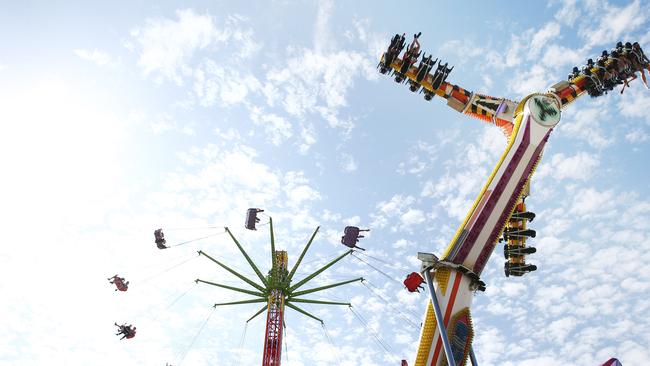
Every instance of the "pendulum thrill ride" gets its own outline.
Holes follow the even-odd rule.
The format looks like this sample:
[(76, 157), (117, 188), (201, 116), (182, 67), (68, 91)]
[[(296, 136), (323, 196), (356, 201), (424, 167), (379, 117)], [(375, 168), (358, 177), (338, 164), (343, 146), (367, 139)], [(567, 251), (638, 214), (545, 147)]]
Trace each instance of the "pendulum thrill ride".
[(535, 231), (527, 228), (526, 224), (534, 219), (535, 215), (527, 211), (524, 202), (529, 193), (529, 181), (541, 157), (546, 143), (555, 126), (559, 123), (562, 109), (584, 94), (598, 98), (622, 84), (621, 94), (638, 72), (647, 88), (645, 70), (650, 71), (650, 60), (646, 57), (638, 43), (618, 43), (614, 49), (602, 53), (595, 62), (590, 58), (582, 69), (575, 67), (566, 80), (554, 84), (547, 92), (530, 94), (518, 102), (471, 92), (445, 81), (453, 68), (424, 55), (416, 66), (421, 54), (418, 33), (400, 58), (405, 46), (405, 35), (395, 34), (377, 66), (380, 73), (393, 76), (396, 83), (406, 83), (411, 91), (423, 93), (425, 100), (430, 101), (436, 95), (446, 99), (447, 105), (460, 112), (496, 125), (501, 128), (508, 138), (508, 144), (496, 166), (440, 259), (432, 254), (419, 252), (418, 256), (422, 261), (422, 272), (430, 291), (431, 299), (426, 309), (414, 366), (467, 365), (468, 358), (473, 365), (477, 365), (471, 345), (474, 333), (469, 312), (474, 292), (486, 290), (480, 276), (498, 241), (504, 241), (504, 255), (506, 259), (504, 270), (506, 276), (520, 276), (536, 270), (536, 266), (526, 262), (525, 256), (536, 252), (535, 248), (526, 246), (526, 239), (535, 237)]

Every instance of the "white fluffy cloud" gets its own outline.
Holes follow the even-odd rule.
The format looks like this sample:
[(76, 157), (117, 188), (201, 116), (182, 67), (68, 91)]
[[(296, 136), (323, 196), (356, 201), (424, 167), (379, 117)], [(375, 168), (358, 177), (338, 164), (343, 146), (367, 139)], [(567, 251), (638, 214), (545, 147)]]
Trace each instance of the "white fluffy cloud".
[(593, 27), (583, 28), (579, 31), (580, 36), (587, 41), (587, 46), (604, 45), (609, 47), (616, 42), (620, 40), (621, 37), (643, 25), (647, 17), (647, 6), (636, 0), (623, 7), (617, 7), (612, 5), (606, 4), (603, 13), (608, 15), (601, 18), (599, 23)]
[[(402, 231), (411, 232), (413, 228), (429, 219), (432, 215), (420, 209), (414, 208), (417, 203), (414, 197), (410, 196), (395, 195), (388, 201), (383, 201), (377, 204), (378, 213), (370, 214), (373, 220), (371, 227), (383, 228), (388, 227), (393, 232)], [(406, 242), (398, 241), (395, 247), (402, 247), (406, 245)]]
[(585, 152), (578, 152), (576, 155), (568, 157), (561, 153), (555, 154), (553, 156), (544, 158), (538, 172), (535, 176), (536, 179), (548, 176), (552, 177), (556, 180), (560, 180), (567, 179), (585, 181), (589, 180), (600, 163), (599, 157)]
[(292, 130), (292, 124), (284, 118), (275, 114), (266, 112), (259, 107), (253, 106), (250, 115), (252, 121), (258, 126), (263, 128), (265, 134), (267, 139), (272, 142), (273, 145), (278, 146), (293, 135)]
[(218, 29), (213, 18), (209, 15), (196, 14), (192, 9), (176, 11), (176, 20), (161, 18), (148, 19), (143, 26), (132, 29), (131, 34), (137, 43), (139, 55), (138, 64), (146, 75), (156, 72), (161, 76), (157, 79), (166, 78), (180, 84), (184, 75), (192, 73), (190, 63), (198, 50), (206, 49), (215, 42), (224, 42), (227, 38), (227, 34), (222, 30)]
[(539, 56), (543, 49), (549, 42), (553, 40), (560, 35), (560, 24), (553, 22), (549, 22), (537, 31), (532, 37), (531, 41), (529, 45), (528, 54), (528, 59), (535, 59)]
[(613, 136), (607, 136), (607, 134), (601, 126), (601, 122), (610, 120), (610, 116), (607, 109), (597, 108), (583, 108), (578, 112), (574, 113), (570, 116), (566, 117), (559, 127), (559, 131), (566, 136), (582, 141), (595, 148), (604, 148), (613, 144), (614, 140)]
[(100, 66), (111, 65), (113, 62), (109, 54), (101, 50), (95, 48), (95, 49), (91, 50), (81, 49), (75, 49), (74, 53), (81, 58), (92, 62)]
[(358, 167), (356, 162), (353, 156), (348, 154), (343, 154), (342, 157), (341, 162), (340, 164), (343, 170), (347, 172), (351, 172), (356, 171)]

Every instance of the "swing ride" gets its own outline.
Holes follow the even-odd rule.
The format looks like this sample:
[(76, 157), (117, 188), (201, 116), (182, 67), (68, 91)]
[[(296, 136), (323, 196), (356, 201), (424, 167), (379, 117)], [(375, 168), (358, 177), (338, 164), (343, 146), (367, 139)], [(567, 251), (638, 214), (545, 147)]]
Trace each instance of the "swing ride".
[[(307, 252), (312, 244), (320, 228), (315, 229), (293, 267), (289, 269), (287, 251), (276, 250), (272, 217), (269, 218), (271, 267), (265, 277), (261, 271), (229, 229), (225, 226), (223, 232), (194, 239), (168, 246), (162, 227), (154, 231), (154, 241), (158, 249), (165, 249), (190, 243), (220, 234), (227, 233), (257, 276), (257, 280), (247, 277), (202, 250), (198, 251), (199, 256), (203, 256), (252, 287), (248, 289), (196, 278), (195, 283), (201, 283), (253, 296), (252, 298), (238, 301), (215, 303), (212, 308), (255, 303), (267, 303), (246, 321), (246, 325), (266, 310), (266, 322), (262, 366), (279, 366), (281, 362), (283, 331), (286, 326), (284, 318), (285, 306), (321, 323), (328, 339), (330, 339), (323, 321), (297, 305), (303, 303), (321, 305), (346, 305), (357, 317), (361, 316), (353, 310), (350, 302), (317, 300), (303, 297), (307, 295), (356, 282), (363, 282), (364, 278), (360, 277), (307, 289), (302, 288), (319, 275), (335, 264), (353, 253), (353, 249), (349, 249), (302, 279), (294, 283), (294, 277)], [(356, 244), (363, 236), (359, 233), (370, 230), (351, 226), (345, 228), (341, 243), (356, 249)], [(249, 230), (257, 230), (256, 226), (260, 221), (257, 215), (265, 211), (258, 208), (250, 208), (246, 212), (245, 228)], [(132, 325), (114, 323), (118, 328), (118, 336), (123, 336), (119, 339), (133, 339), (137, 329)], [(114, 291), (127, 291), (129, 282), (123, 277), (116, 275), (107, 279), (118, 288)], [(168, 270), (186, 262), (186, 260), (168, 269)], [(208, 317), (201, 328), (207, 323)], [(176, 302), (180, 297), (171, 302)]]
[[(429, 295), (422, 324), (412, 326), (420, 331), (414, 366), (477, 365), (472, 344), (474, 334), (470, 309), (475, 292), (485, 291), (486, 285), (480, 276), (497, 244), (503, 241), (504, 273), (507, 277), (524, 276), (536, 270), (537, 266), (527, 261), (527, 256), (538, 252), (526, 242), (537, 236), (536, 231), (528, 227), (536, 215), (528, 210), (525, 200), (530, 194), (530, 181), (552, 131), (559, 122), (562, 109), (584, 94), (595, 98), (605, 95), (621, 84), (623, 91), (638, 74), (646, 85), (645, 69), (650, 70), (650, 62), (638, 43), (618, 43), (613, 50), (604, 52), (595, 62), (590, 59), (582, 69), (575, 67), (566, 80), (553, 84), (546, 93), (532, 93), (518, 102), (471, 92), (446, 81), (454, 68), (420, 51), (419, 32), (407, 46), (405, 36), (395, 35), (378, 63), (379, 73), (394, 76), (395, 82), (408, 85), (409, 91), (422, 93), (425, 100), (430, 101), (436, 96), (444, 98), (448, 106), (462, 113), (495, 125), (508, 137), (508, 143), (502, 156), (443, 254), (439, 257), (430, 253), (417, 253), (422, 265), (419, 271), (409, 273), (403, 283), (408, 292), (419, 292), (427, 287)], [(215, 303), (212, 308), (257, 303), (265, 304), (247, 320), (246, 324), (266, 312), (262, 366), (279, 366), (281, 362), (283, 333), (286, 307), (324, 324), (323, 320), (302, 309), (299, 304), (346, 305), (380, 343), (378, 335), (373, 333), (362, 316), (353, 310), (349, 302), (308, 299), (306, 295), (357, 282), (364, 284), (372, 293), (377, 294), (362, 277), (305, 289), (305, 285), (332, 266), (347, 257), (353, 257), (388, 277), (394, 279), (356, 255), (362, 254), (370, 258), (357, 244), (367, 230), (352, 225), (344, 228), (341, 243), (349, 249), (299, 281), (294, 281), (295, 274), (321, 227), (315, 229), (294, 265), (290, 269), (287, 250), (276, 250), (272, 218), (269, 217), (271, 267), (265, 276), (227, 226), (220, 234), (228, 235), (257, 277), (249, 278), (203, 250), (197, 253), (247, 284), (249, 288), (237, 287), (198, 278), (194, 281), (251, 296), (242, 300)], [(215, 236), (209, 235), (169, 246), (161, 228), (154, 231), (154, 241), (158, 249), (167, 249)], [(243, 226), (249, 230), (257, 230), (263, 208), (249, 208)], [(133, 339), (136, 333), (135, 325), (114, 323), (123, 339)], [(107, 280), (120, 292), (127, 292), (129, 282), (116, 274)], [(621, 364), (615, 359), (611, 359), (605, 365)]]
[[(527, 239), (536, 237), (536, 232), (526, 227), (535, 218), (534, 213), (527, 211), (524, 200), (530, 195), (530, 179), (535, 170), (551, 132), (559, 122), (562, 109), (584, 94), (598, 98), (622, 84), (621, 94), (638, 72), (647, 88), (645, 69), (650, 70), (650, 60), (646, 57), (638, 43), (618, 43), (613, 50), (604, 52), (595, 62), (590, 58), (583, 68), (574, 67), (567, 80), (556, 83), (545, 93), (532, 93), (518, 102), (471, 92), (446, 81), (453, 68), (423, 55), (419, 64), (414, 66), (421, 54), (418, 32), (400, 59), (400, 54), (405, 47), (405, 35), (395, 34), (377, 66), (380, 73), (393, 76), (396, 83), (407, 83), (410, 91), (423, 93), (425, 100), (430, 101), (436, 95), (446, 99), (447, 105), (460, 112), (500, 127), (508, 138), (506, 149), (441, 258), (429, 253), (419, 253), (418, 258), (422, 260), (421, 270), (428, 286), (431, 298), (426, 308), (414, 366), (466, 365), (469, 358), (473, 366), (477, 364), (472, 347), (473, 331), (470, 308), (474, 292), (485, 290), (485, 285), (479, 278), (498, 241), (504, 242), (505, 276), (521, 276), (536, 270), (536, 265), (527, 263), (525, 257), (536, 252), (535, 248), (526, 245)], [(411, 288), (417, 288), (417, 280), (407, 279)], [(618, 360), (612, 359), (607, 364), (614, 364)], [(437, 69), (430, 73), (437, 62)]]
[[(298, 312), (323, 324), (323, 320), (311, 314), (297, 305), (297, 303), (304, 303), (324, 305), (343, 305), (352, 306), (347, 302), (335, 302), (302, 298), (301, 296), (364, 280), (361, 277), (323, 286), (296, 291), (333, 265), (353, 252), (349, 250), (296, 283), (292, 284), (293, 277), (320, 228), (316, 228), (303, 250), (293, 268), (289, 271), (287, 251), (276, 250), (272, 218), (269, 218), (270, 236), (271, 269), (265, 277), (227, 227), (225, 229), (259, 279), (259, 283), (241, 274), (202, 251), (199, 253), (242, 280), (258, 291), (250, 290), (198, 279), (195, 281), (254, 296), (251, 299), (214, 304), (214, 307), (230, 305), (239, 305), (253, 303), (267, 303), (245, 322), (248, 323), (266, 310), (267, 315), (262, 366), (275, 366), (281, 364), (282, 338), (282, 328), (284, 324), (284, 312), (286, 306)], [(246, 229), (256, 230), (255, 223), (260, 221), (254, 216), (263, 210), (255, 209), (249, 209), (247, 214)]]

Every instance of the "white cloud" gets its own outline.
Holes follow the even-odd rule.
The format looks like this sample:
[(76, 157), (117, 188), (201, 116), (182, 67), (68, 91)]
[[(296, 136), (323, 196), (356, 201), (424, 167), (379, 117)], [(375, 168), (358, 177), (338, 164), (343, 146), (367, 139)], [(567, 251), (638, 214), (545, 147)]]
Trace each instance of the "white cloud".
[[(280, 65), (269, 68), (266, 74), (266, 79), (261, 88), (269, 106), (281, 105), (285, 112), (303, 121), (309, 113), (318, 115), (327, 122), (328, 126), (340, 130), (346, 136), (351, 133), (356, 118), (342, 115), (340, 111), (348, 106), (347, 95), (354, 85), (357, 78), (376, 79), (377, 75), (374, 67), (376, 63), (376, 54), (332, 48), (333, 38), (328, 24), (328, 20), (332, 10), (331, 2), (325, 2), (320, 6), (315, 32), (315, 44), (313, 49), (301, 47), (289, 47), (287, 60)], [(310, 144), (305, 143), (300, 145), (301, 151), (305, 151)], [(378, 37), (373, 33), (363, 33), (363, 37)]]
[(316, 143), (316, 135), (314, 126), (311, 124), (302, 124), (300, 130), (300, 135), (301, 139), (299, 145), (299, 152), (302, 154), (306, 154), (312, 145)]
[[(415, 198), (411, 196), (394, 195), (390, 200), (381, 202), (376, 205), (378, 212), (371, 215), (373, 218), (372, 227), (377, 227), (381, 228), (386, 226), (389, 222), (391, 218), (398, 218), (403, 226), (410, 226), (413, 220), (417, 220), (416, 216), (419, 210), (414, 210), (410, 207), (415, 203)], [(399, 228), (394, 226), (391, 230), (395, 231)]]
[(397, 172), (400, 174), (410, 174), (419, 175), (430, 168), (431, 165), (437, 158), (438, 151), (448, 142), (443, 141), (439, 144), (434, 145), (423, 141), (417, 141), (409, 150), (408, 154), (408, 159), (406, 162), (402, 162), (398, 164)]
[(409, 241), (405, 239), (398, 239), (392, 246), (394, 247), (392, 248), (401, 249), (407, 248), (413, 245), (414, 243)]
[(548, 42), (554, 39), (560, 35), (560, 24), (553, 22), (549, 22), (534, 34), (529, 45), (528, 53), (527, 57), (530, 59), (536, 59), (539, 55)]
[(327, 54), (320, 54), (308, 49), (298, 51), (301, 55), (289, 59), (282, 69), (271, 69), (267, 75), (267, 79), (274, 84), (275, 89), (280, 91), (283, 95), (281, 99), (287, 112), (296, 116), (303, 116), (306, 112), (318, 111), (318, 101), (322, 100), (324, 104), (323, 116), (336, 115), (335, 110), (347, 105), (346, 94), (353, 84), (355, 78), (363, 64), (370, 61), (357, 52), (340, 51)]
[(542, 178), (546, 176), (550, 176), (556, 180), (568, 179), (586, 181), (591, 178), (596, 168), (600, 165), (600, 161), (595, 155), (584, 152), (578, 152), (576, 155), (568, 157), (561, 153), (555, 154), (552, 157), (543, 159), (539, 170), (535, 177)]
[(613, 137), (608, 137), (600, 126), (601, 121), (610, 119), (607, 109), (601, 108), (588, 108), (583, 108), (578, 112), (571, 112), (573, 116), (565, 116), (564, 121), (560, 125), (560, 131), (566, 136), (583, 141), (595, 148), (606, 148), (614, 143)]
[(148, 19), (144, 26), (133, 29), (130, 33), (139, 45), (139, 57), (138, 64), (146, 75), (156, 72), (160, 74), (159, 81), (166, 78), (181, 84), (183, 74), (191, 74), (191, 67), (190, 63), (194, 57), (196, 51), (208, 48), (214, 42), (224, 42), (227, 38), (227, 34), (217, 28), (211, 16), (195, 14), (192, 9), (176, 11), (177, 21), (164, 18)]
[(636, 0), (623, 7), (618, 7), (607, 4), (600, 14), (608, 14), (601, 17), (598, 25), (588, 28), (581, 28), (578, 33), (581, 37), (587, 41), (587, 47), (604, 44), (608, 46), (620, 40), (621, 37), (643, 25), (646, 20), (647, 12), (641, 9), (640, 1)]
[(318, 10), (315, 23), (314, 40), (314, 45), (316, 53), (322, 53), (330, 51), (334, 45), (333, 42), (333, 38), (329, 26), (329, 22), (332, 12), (334, 3), (330, 0), (323, 0), (318, 2)]
[(255, 92), (260, 88), (260, 82), (250, 73), (241, 74), (237, 69), (226, 67), (212, 60), (207, 59), (193, 70), (194, 81), (193, 88), (196, 97), (200, 105), (205, 107), (209, 107), (218, 103), (224, 106), (229, 106), (244, 103), (250, 93)]
[(572, 317), (565, 317), (554, 321), (549, 324), (547, 330), (548, 334), (547, 335), (554, 343), (559, 344), (564, 343), (567, 337), (572, 330), (576, 327), (577, 323), (576, 318)]
[(579, 195), (574, 198), (574, 202), (572, 206), (572, 212), (578, 215), (587, 215), (601, 213), (607, 213), (607, 211), (612, 209), (615, 201), (613, 191), (606, 191), (600, 192), (592, 188), (582, 189)]
[(562, 2), (562, 7), (555, 14), (555, 18), (560, 22), (569, 26), (573, 26), (575, 21), (580, 17), (580, 11), (577, 5), (577, 0), (567, 0)]
[(625, 137), (626, 140), (632, 143), (638, 143), (647, 141), (650, 136), (643, 130), (639, 129), (634, 129), (626, 134)]
[(253, 122), (258, 126), (263, 127), (267, 138), (276, 146), (278, 146), (293, 135), (292, 130), (292, 125), (283, 117), (270, 113), (265, 112), (260, 107), (255, 106), (251, 108), (250, 115)]
[(534, 92), (544, 92), (551, 83), (550, 81), (548, 70), (539, 64), (535, 64), (530, 69), (523, 71), (519, 71), (509, 83), (508, 88), (519, 96), (524, 96)]
[[(547, 47), (542, 59), (544, 66), (551, 68), (565, 68), (567, 69), (566, 73), (568, 74), (572, 66), (577, 66), (583, 63), (586, 57), (586, 53), (585, 48), (581, 49), (577, 49), (554, 44), (552, 44)], [(549, 79), (546, 83), (553, 83)], [(567, 66), (571, 66), (568, 69)]]
[(626, 89), (624, 93), (625, 98), (622, 98), (618, 103), (619, 112), (626, 117), (635, 118), (643, 118), (650, 123), (650, 115), (647, 110), (650, 110), (650, 96), (647, 91), (640, 82), (634, 81), (636, 82), (631, 83), (631, 87)]
[(356, 171), (358, 167), (355, 160), (353, 156), (348, 154), (342, 154), (341, 164), (340, 164), (343, 170), (347, 172), (351, 172)]
[(74, 49), (74, 53), (81, 58), (92, 62), (100, 66), (109, 65), (113, 63), (111, 57), (105, 52), (98, 49), (93, 49), (92, 51), (84, 49)]
[(503, 63), (506, 67), (513, 67), (519, 65), (526, 60), (527, 56), (526, 52), (530, 43), (530, 39), (531, 39), (534, 33), (534, 29), (529, 29), (524, 32), (520, 34), (512, 34), (510, 42), (509, 47), (505, 53), (505, 59)]
[(287, 172), (284, 177), (284, 190), (286, 193), (288, 199), (287, 206), (298, 208), (308, 202), (322, 199), (320, 193), (309, 185), (309, 181), (302, 172)]
[(400, 222), (406, 227), (408, 227), (422, 223), (426, 220), (425, 214), (422, 210), (414, 209), (409, 209), (400, 216)]
[(479, 45), (466, 38), (459, 40), (453, 40), (447, 41), (441, 45), (439, 51), (441, 55), (445, 55), (446, 58), (455, 57), (459, 61), (459, 65), (467, 64), (471, 59), (484, 55), (489, 51), (485, 47), (485, 45)]

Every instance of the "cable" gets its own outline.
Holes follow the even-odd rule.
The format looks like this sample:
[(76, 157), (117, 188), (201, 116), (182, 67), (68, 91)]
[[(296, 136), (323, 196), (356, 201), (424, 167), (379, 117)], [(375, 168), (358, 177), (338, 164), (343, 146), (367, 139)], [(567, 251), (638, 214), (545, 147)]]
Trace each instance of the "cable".
[(225, 234), (226, 233), (225, 229), (223, 232), (221, 232), (209, 235), (204, 237), (198, 238), (183, 242), (172, 245), (169, 246), (169, 248), (175, 247), (191, 243), (197, 241), (212, 237), (219, 235)]
[(364, 263), (373, 269), (386, 277), (391, 280), (397, 282), (395, 283), (401, 284), (401, 282), (400, 281), (395, 279), (389, 275), (377, 268), (371, 264), (367, 262), (355, 255), (355, 253), (352, 253), (351, 256)]
[(383, 342), (375, 331), (371, 328), (367, 322), (360, 314), (353, 310), (351, 306), (349, 308), (355, 316), (364, 326), (371, 334), (382, 348), (387, 355), (391, 358), (395, 358), (396, 356), (390, 351), (388, 346)]
[(196, 255), (184, 260), (183, 261), (163, 270), (152, 275), (148, 277), (141, 281), (140, 280), (140, 285), (141, 285), (160, 275), (169, 271), (176, 268), (177, 267), (190, 261), (191, 260), (198, 258), (199, 255)]
[(371, 288), (362, 281), (361, 283), (369, 290), (383, 301), (390, 307), (394, 310), (398, 312), (402, 317), (405, 320), (409, 323), (414, 327), (417, 328), (418, 326), (412, 321), (393, 304), (388, 300), (386, 299), (377, 292)]
[(211, 229), (222, 228), (222, 230), (224, 226), (210, 226), (206, 227), (186, 227), (170, 228), (166, 228), (163, 230), (168, 231), (189, 230), (200, 230)]
[(282, 324), (284, 325), (284, 334), (285, 352), (285, 356), (287, 364), (289, 362), (288, 351), (287, 337), (286, 332), (287, 334), (287, 329), (286, 324)]
[(199, 331), (197, 332), (189, 346), (184, 353), (181, 359), (179, 360), (178, 365), (180, 366), (183, 361), (193, 346), (196, 340), (209, 320), (212, 315), (216, 309), (216, 307), (213, 307), (212, 311), (210, 313), (199, 329)]
[(321, 324), (322, 328), (328, 341), (332, 347), (333, 348), (335, 357), (339, 366), (341, 365), (341, 361), (339, 357), (339, 354), (338, 349), (331, 338), (327, 329), (324, 322), (322, 323)]
[[(364, 282), (367, 282), (367, 284), (373, 287), (378, 291), (382, 290), (378, 287), (374, 285), (369, 281), (365, 279), (364, 278)], [(416, 318), (419, 318), (420, 316), (411, 310), (407, 310), (410, 314)]]
[[(144, 309), (138, 312), (134, 318), (138, 321), (142, 319), (146, 319), (148, 318), (154, 323), (157, 322), (162, 315), (162, 311), (167, 310), (170, 308), (178, 301), (182, 298), (191, 290), (197, 285), (193, 283), (187, 290), (183, 292), (172, 301), (165, 306), (161, 308), (155, 306), (151, 306)], [(152, 315), (152, 310), (157, 310), (157, 314), (154, 318), (149, 318)], [(167, 304), (167, 301), (163, 302)]]
[(243, 351), (242, 351), (247, 331), (247, 327), (248, 323), (246, 321), (245, 326), (245, 327), (241, 337), (238, 349), (239, 357), (239, 359), (238, 360), (240, 365), (244, 363), (242, 362), (243, 356)]
[(166, 310), (170, 308), (178, 301), (182, 298), (191, 290), (196, 287), (196, 284), (194, 284), (185, 291), (180, 295), (177, 297), (163, 309)]
[(385, 260), (370, 255), (363, 251), (359, 251), (361, 252), (355, 252), (361, 254), (375, 260), (385, 264), (393, 268), (393, 263), (391, 263)]

